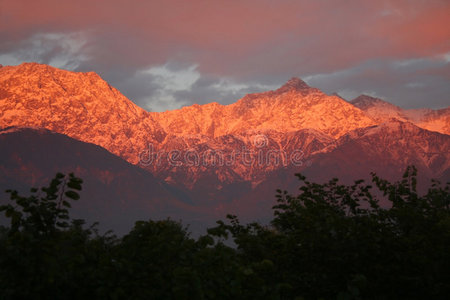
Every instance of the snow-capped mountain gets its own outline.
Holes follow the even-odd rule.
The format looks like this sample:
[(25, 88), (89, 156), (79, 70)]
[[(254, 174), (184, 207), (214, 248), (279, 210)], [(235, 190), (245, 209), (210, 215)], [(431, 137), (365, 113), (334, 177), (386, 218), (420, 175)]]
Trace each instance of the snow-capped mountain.
[(352, 180), (376, 170), (380, 176), (398, 174), (409, 164), (416, 164), (426, 178), (436, 177), (450, 181), (449, 148), (450, 108), (438, 110), (405, 110), (379, 99), (361, 96), (349, 103), (337, 95), (328, 95), (295, 77), (277, 90), (247, 95), (233, 104), (223, 105), (216, 103), (188, 106), (180, 109), (158, 113), (144, 111), (94, 73), (76, 73), (34, 63), (26, 63), (19, 66), (0, 68), (0, 129), (10, 126), (44, 128), (84, 142), (95, 144), (151, 173), (155, 177), (175, 188), (182, 202), (197, 208), (204, 207), (226, 211), (232, 207), (243, 207), (252, 191), (265, 191), (261, 196), (271, 197), (265, 189), (281, 187), (295, 172), (305, 172), (320, 179), (336, 176)]
[(365, 95), (362, 95), (349, 102), (362, 110), (378, 123), (385, 122), (392, 118), (394, 118), (398, 120), (411, 122), (421, 128), (446, 134), (450, 134), (450, 108), (436, 110), (426, 109), (412, 109), (406, 110), (385, 101)]
[(188, 134), (199, 134), (211, 137), (223, 136), (229, 134), (241, 134), (250, 130), (255, 131), (275, 131), (283, 133), (292, 132), (304, 129), (314, 129), (335, 138), (340, 136), (351, 130), (375, 124), (375, 122), (358, 109), (336, 96), (329, 96), (317, 89), (309, 87), (306, 83), (297, 78), (293, 78), (280, 88), (274, 91), (247, 95), (235, 103), (228, 105), (221, 105), (217, 103), (212, 103), (204, 105), (195, 105), (176, 110), (159, 113), (151, 113), (167, 133), (179, 136), (184, 136)]
[(45, 128), (85, 142), (96, 144), (121, 157), (132, 163), (137, 163), (136, 149), (143, 149), (147, 143), (160, 140), (164, 137), (164, 133), (159, 126), (146, 111), (137, 106), (93, 72), (85, 73), (77, 73), (58, 69), (50, 66), (33, 63), (25, 63), (19, 66), (12, 67), (8, 66), (0, 68), (0, 128), (11, 126), (28, 126)]

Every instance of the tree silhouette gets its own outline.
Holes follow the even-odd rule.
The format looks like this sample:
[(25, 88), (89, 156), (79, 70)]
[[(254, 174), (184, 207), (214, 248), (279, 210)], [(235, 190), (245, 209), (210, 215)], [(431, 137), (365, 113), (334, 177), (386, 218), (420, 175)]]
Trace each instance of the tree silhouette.
[[(241, 224), (237, 216), (228, 216), (227, 221), (218, 221), (216, 227), (208, 229), (208, 234), (195, 239), (190, 237), (187, 230), (181, 223), (170, 220), (138, 221), (128, 234), (119, 239), (110, 234), (99, 235), (94, 226), (85, 229), (84, 220), (72, 220), (69, 214), (70, 202), (78, 199), (83, 181), (73, 175), (57, 174), (47, 187), (31, 190), (31, 195), (25, 198), (14, 191), (9, 191), (11, 203), (0, 207), (10, 221), (10, 227), (0, 227), (0, 299), (87, 299), (274, 299), (445, 299), (450, 293), (450, 183), (443, 186), (434, 180), (425, 196), (417, 194), (417, 169), (408, 167), (401, 181), (391, 183), (372, 174), (372, 185), (360, 180), (351, 185), (340, 184), (337, 178), (323, 184), (310, 182), (303, 176), (297, 173), (300, 183), (299, 193), (295, 196), (279, 189), (271, 225), (262, 225), (258, 223)], [(387, 206), (380, 205), (381, 200), (387, 201)], [(230, 238), (235, 246), (227, 246)]]
[(275, 265), (277, 271), (272, 273), (271, 280), (289, 288), (289, 298), (302, 297), (307, 299), (330, 298), (356, 299), (361, 298), (443, 298), (450, 293), (450, 184), (443, 187), (434, 180), (426, 195), (418, 196), (416, 189), (417, 169), (409, 166), (400, 182), (391, 183), (372, 174), (372, 181), (390, 203), (390, 207), (380, 207), (380, 201), (372, 194), (373, 187), (360, 180), (349, 186), (340, 184), (337, 178), (323, 184), (308, 182), (304, 176), (296, 174), (300, 181), (300, 193), (294, 196), (279, 190), (271, 226), (264, 227), (258, 224), (241, 225), (235, 216), (229, 216), (229, 225), (221, 221), (214, 232), (224, 235), (230, 233), (237, 245), (239, 254), (247, 264), (258, 263), (266, 260)]

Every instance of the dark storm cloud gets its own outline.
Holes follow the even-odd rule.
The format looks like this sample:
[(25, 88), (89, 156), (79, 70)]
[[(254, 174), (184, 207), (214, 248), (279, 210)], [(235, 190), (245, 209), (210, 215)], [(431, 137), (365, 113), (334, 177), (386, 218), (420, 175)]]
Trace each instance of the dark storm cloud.
[(444, 63), (435, 59), (416, 59), (418, 60), (395, 61), (371, 61), (363, 63), (355, 67), (334, 73), (314, 75), (306, 78), (307, 82), (311, 85), (319, 88), (328, 93), (336, 92), (348, 100), (351, 100), (361, 94), (367, 94), (381, 98), (404, 108), (419, 108), (423, 107), (438, 108), (448, 107), (449, 103), (450, 85), (449, 86), (450, 72), (450, 62)]
[(218, 102), (222, 104), (231, 104), (245, 95), (251, 93), (262, 92), (275, 87), (273, 86), (266, 86), (252, 82), (248, 82), (245, 84), (240, 84), (226, 81), (220, 78), (206, 77), (201, 77), (193, 84), (190, 90), (177, 91), (175, 94), (176, 98), (181, 99), (188, 103), (192, 103), (205, 104), (211, 102)]

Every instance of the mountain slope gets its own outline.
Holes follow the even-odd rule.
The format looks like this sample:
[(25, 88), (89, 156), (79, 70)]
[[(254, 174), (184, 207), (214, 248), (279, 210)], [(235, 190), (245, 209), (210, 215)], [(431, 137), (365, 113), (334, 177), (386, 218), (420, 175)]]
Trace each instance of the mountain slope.
[(408, 165), (414, 165), (418, 168), (421, 175), (428, 179), (443, 176), (450, 167), (450, 136), (422, 129), (408, 122), (403, 122), (395, 120), (375, 126), (355, 130), (338, 139), (335, 144), (317, 154), (312, 160), (312, 164), (317, 164), (315, 171), (327, 167), (329, 175), (336, 177), (347, 177), (352, 174), (362, 176), (370, 170), (386, 177), (391, 180), (399, 177)]
[(96, 144), (101, 146), (113, 153), (124, 158), (132, 163), (137, 163), (136, 149), (144, 149), (148, 142), (161, 140), (165, 135), (158, 125), (146, 111), (138, 107), (94, 73), (76, 73), (34, 63), (25, 63), (19, 66), (0, 68), (0, 128), (11, 126), (25, 126), (40, 127), (64, 134), (79, 140)]
[(26, 128), (8, 128), (0, 132), (0, 200), (3, 204), (7, 200), (6, 189), (17, 189), (27, 195), (30, 187), (37, 187), (45, 185), (52, 179), (57, 172), (73, 173), (84, 180), (83, 188), (80, 201), (75, 202), (71, 211), (75, 217), (84, 218), (90, 222), (99, 221), (103, 230), (114, 229), (117, 233), (126, 232), (136, 220), (151, 218), (155, 219), (182, 216), (189, 222), (189, 206), (182, 202), (173, 187), (168, 186), (144, 170), (128, 163), (98, 146), (81, 142), (60, 134), (54, 133), (44, 129)]
[(309, 87), (306, 83), (297, 78), (293, 78), (278, 90), (254, 94), (249, 94), (235, 103), (226, 106), (215, 103), (203, 105), (195, 105), (176, 110), (159, 113), (151, 113), (168, 134), (178, 135), (199, 134), (214, 137), (230, 134), (239, 134), (245, 132), (249, 129), (262, 131), (269, 130), (285, 133), (305, 129), (313, 129), (334, 137), (338, 137), (353, 129), (376, 124), (362, 112), (337, 96), (329, 96), (317, 89)]
[(365, 95), (362, 95), (349, 102), (362, 110), (378, 123), (389, 121), (389, 119), (394, 118), (403, 121), (413, 122), (415, 125), (425, 129), (446, 134), (450, 134), (450, 108), (436, 110), (426, 109), (416, 109), (406, 110), (382, 100)]
[(239, 135), (227, 135), (214, 138), (190, 136), (171, 137), (154, 156), (151, 163), (144, 166), (157, 176), (174, 185), (183, 185), (192, 190), (214, 195), (210, 198), (217, 200), (219, 191), (230, 189), (229, 185), (247, 182), (254, 186), (265, 179), (268, 173), (278, 169), (283, 169), (290, 165), (300, 165), (306, 162), (310, 156), (333, 143), (334, 139), (320, 132), (308, 129), (283, 134), (278, 132), (251, 132)]
[(316, 182), (325, 182), (333, 178), (339, 178), (340, 182), (348, 184), (353, 184), (355, 180), (364, 179), (369, 183), (371, 179), (370, 172), (374, 172), (382, 178), (390, 180), (391, 182), (399, 180), (408, 165), (415, 165), (418, 169), (418, 187), (420, 192), (425, 192), (429, 187), (430, 179), (437, 179), (444, 183), (450, 181), (450, 136), (422, 129), (410, 123), (394, 120), (382, 124), (355, 130), (341, 137), (333, 144), (313, 155), (309, 159), (309, 164), (298, 166), (290, 166), (285, 169), (277, 170), (268, 175), (266, 180), (262, 182), (253, 190), (234, 202), (244, 211), (259, 210), (259, 216), (265, 214), (270, 215), (270, 207), (275, 204), (274, 198), (266, 195), (274, 195), (277, 188), (286, 189), (293, 193), (298, 193), (298, 181), (293, 174), (300, 173), (306, 176), (309, 181)]

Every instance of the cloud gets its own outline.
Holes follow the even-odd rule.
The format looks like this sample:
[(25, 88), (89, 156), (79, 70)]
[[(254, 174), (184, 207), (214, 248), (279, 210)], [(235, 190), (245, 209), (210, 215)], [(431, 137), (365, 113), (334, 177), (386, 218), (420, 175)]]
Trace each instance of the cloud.
[(213, 102), (217, 102), (223, 104), (229, 104), (234, 102), (249, 93), (261, 92), (277, 88), (278, 86), (265, 85), (254, 82), (239, 83), (232, 80), (211, 76), (202, 76), (193, 84), (189, 90), (180, 90), (174, 95), (178, 98), (183, 99), (189, 104), (194, 103), (203, 104)]
[(82, 33), (76, 32), (70, 34), (52, 33), (38, 33), (24, 40), (19, 42), (16, 49), (1, 54), (0, 58), (7, 63), (14, 64), (26, 61), (37, 61), (60, 68), (70, 69), (74, 69), (78, 67), (82, 61), (88, 60), (88, 58), (83, 52), (86, 41)]
[[(296, 1), (246, 0), (241, 1), (173, 0), (132, 1), (112, 0), (106, 2), (81, 0), (71, 1), (43, 0), (39, 1), (3, 0), (0, 5), (0, 63), (5, 64), (22, 60), (33, 60), (79, 71), (95, 71), (143, 107), (157, 109), (173, 108), (195, 102), (208, 102), (215, 99), (223, 103), (228, 103), (246, 92), (258, 92), (262, 86), (277, 86), (293, 76), (306, 77), (316, 76), (315, 83), (327, 83), (336, 88), (339, 82), (350, 84), (340, 90), (371, 91), (395, 100), (405, 106), (419, 105), (417, 97), (426, 97), (424, 89), (411, 99), (412, 83), (424, 80), (426, 85), (440, 91), (432, 91), (437, 98), (430, 103), (434, 106), (442, 105), (449, 81), (447, 60), (435, 57), (447, 57), (450, 52), (450, 2), (443, 0), (391, 0), (369, 1), (343, 0)], [(424, 65), (402, 72), (395, 64), (417, 61), (427, 61)], [(179, 77), (191, 84), (184, 89), (176, 88)], [(334, 79), (317, 81), (318, 75)], [(397, 76), (402, 76), (403, 80), (396, 80)]]
[(198, 72), (196, 65), (186, 65), (184, 66), (171, 63), (160, 66), (156, 66), (149, 69), (137, 72), (130, 78), (127, 81), (118, 83), (119, 89), (125, 90), (129, 90), (128, 97), (142, 107), (150, 111), (161, 111), (179, 108), (186, 105), (190, 105), (194, 103), (201, 104), (212, 102), (218, 102), (224, 104), (229, 104), (234, 102), (248, 93), (256, 92), (260, 92), (275, 88), (278, 86), (270, 86), (257, 83), (238, 83), (222, 77), (202, 75)]
[(432, 57), (428, 58), (407, 60), (378, 60), (368, 61), (354, 67), (332, 73), (315, 74), (304, 78), (310, 85), (315, 86), (328, 93), (336, 92), (347, 100), (351, 100), (361, 94), (365, 94), (380, 98), (388, 101), (404, 108), (421, 108), (425, 107), (436, 108), (441, 108), (449, 106), (450, 84), (449, 86), (450, 70), (450, 64), (441, 58)]
[(190, 91), (194, 83), (200, 78), (200, 74), (196, 70), (197, 66), (193, 65), (186, 68), (181, 68), (170, 63), (160, 66), (155, 66), (143, 71), (136, 72), (135, 77), (142, 82), (143, 87), (147, 86), (151, 87), (151, 92), (149, 93), (138, 95), (134, 98), (137, 102), (143, 104), (149, 110), (156, 111), (160, 111), (168, 109), (176, 109), (183, 105), (188, 104), (184, 99), (175, 97), (176, 93), (180, 91)]

